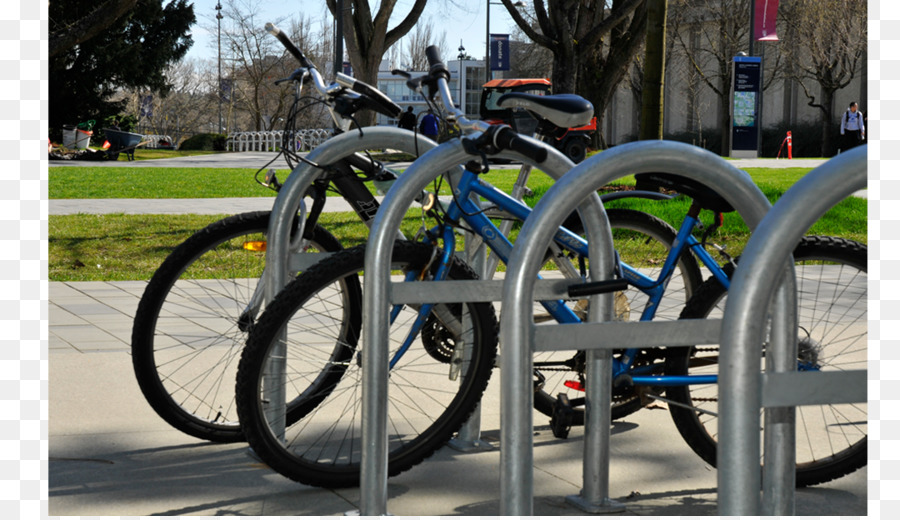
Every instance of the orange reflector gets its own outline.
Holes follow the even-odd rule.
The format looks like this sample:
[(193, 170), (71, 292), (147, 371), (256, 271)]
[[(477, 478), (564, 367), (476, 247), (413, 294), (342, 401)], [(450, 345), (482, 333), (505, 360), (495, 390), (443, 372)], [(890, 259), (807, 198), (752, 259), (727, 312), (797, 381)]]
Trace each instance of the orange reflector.
[(107, 139), (102, 146), (103, 149), (106, 150), (110, 148), (111, 146), (110, 142)]
[(243, 247), (245, 250), (257, 252), (262, 252), (266, 251), (267, 243), (266, 241), (247, 241), (249, 242), (244, 242)]
[(584, 385), (578, 381), (565, 381), (563, 386), (579, 391), (585, 391)]

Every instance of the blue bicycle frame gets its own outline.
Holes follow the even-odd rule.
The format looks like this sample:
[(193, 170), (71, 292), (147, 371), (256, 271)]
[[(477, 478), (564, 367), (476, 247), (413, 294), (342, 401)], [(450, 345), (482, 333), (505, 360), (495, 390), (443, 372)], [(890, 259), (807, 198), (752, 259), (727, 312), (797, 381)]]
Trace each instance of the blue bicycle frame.
[[(513, 247), (510, 242), (469, 196), (474, 193), (515, 218), (523, 221), (531, 214), (531, 208), (479, 178), (477, 174), (466, 169), (460, 179), (453, 202), (446, 210), (446, 221), (455, 223), (463, 220), (487, 245), (502, 262), (507, 263)], [(696, 254), (700, 260), (727, 289), (730, 283), (727, 275), (692, 233), (701, 221), (689, 213), (682, 223), (657, 280), (620, 261), (620, 271), (624, 279), (648, 296), (649, 300), (640, 317), (641, 322), (652, 320), (679, 259), (686, 248)], [(627, 374), (635, 385), (680, 386), (691, 384), (708, 384), (717, 382), (716, 375), (692, 376), (663, 376), (641, 375), (652, 372), (653, 366), (630, 368), (631, 363), (639, 349), (626, 349), (621, 357), (614, 359), (613, 378)], [(440, 236), (444, 243), (443, 252), (434, 280), (445, 280), (456, 246), (455, 231), (451, 225), (433, 227), (429, 236)], [(562, 226), (553, 239), (559, 246), (586, 258), (588, 254), (587, 241)], [(561, 300), (539, 302), (558, 323), (581, 323), (579, 317)], [(418, 316), (406, 340), (390, 361), (392, 368), (411, 345), (434, 305), (426, 304), (419, 309)], [(395, 306), (391, 314), (392, 323), (402, 306)], [(408, 273), (407, 281), (415, 280), (416, 273)]]

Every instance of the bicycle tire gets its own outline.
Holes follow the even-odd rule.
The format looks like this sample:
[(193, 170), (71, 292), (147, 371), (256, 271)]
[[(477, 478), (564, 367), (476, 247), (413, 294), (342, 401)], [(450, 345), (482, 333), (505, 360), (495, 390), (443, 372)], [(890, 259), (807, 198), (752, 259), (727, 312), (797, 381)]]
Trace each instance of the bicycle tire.
[[(235, 411), (233, 390), (239, 352), (243, 348), (247, 334), (236, 325), (253, 292), (264, 265), (265, 253), (247, 251), (241, 246), (249, 240), (264, 240), (271, 212), (262, 211), (234, 215), (213, 223), (193, 235), (174, 249), (154, 274), (144, 291), (136, 313), (132, 331), (132, 357), (134, 372), (144, 397), (158, 415), (173, 427), (191, 436), (216, 442), (238, 442), (244, 439)], [(334, 252), (342, 249), (340, 242), (324, 229), (316, 225), (308, 250)], [(203, 272), (228, 261), (227, 271), (222, 277), (211, 279)], [(233, 275), (239, 268), (244, 274)]]
[[(867, 278), (866, 273), (867, 247), (847, 239), (819, 236), (804, 237), (793, 253), (797, 271), (800, 362), (823, 369), (866, 369)], [(866, 404), (851, 404), (803, 406), (797, 408), (797, 460), (796, 485), (801, 487), (824, 483), (849, 474), (867, 463)], [(684, 406), (669, 405), (670, 413), (681, 435), (692, 449), (707, 463), (716, 466), (717, 423), (715, 416), (684, 407), (691, 406), (717, 412), (717, 384), (668, 388), (667, 398)], [(667, 348), (666, 375), (717, 373), (718, 345)], [(720, 317), (727, 292), (721, 284), (711, 279), (702, 285), (682, 314), (682, 318)]]
[[(359, 341), (362, 317), (361, 288), (357, 274), (364, 269), (365, 245), (348, 249), (307, 270), (285, 288), (265, 311), (249, 338), (239, 366), (236, 391), (239, 417), (249, 444), (262, 461), (282, 475), (308, 485), (337, 488), (359, 486), (361, 447), (361, 354)], [(499, 325), (491, 305), (486, 303), (447, 304), (446, 309), (468, 310), (472, 327), (471, 353), (456, 382), (449, 379), (451, 363), (415, 343), (391, 370), (389, 380), (389, 454), (388, 473), (391, 477), (418, 464), (450, 439), (476, 407), (488, 383), (495, 360)], [(284, 358), (286, 367), (284, 432), (267, 414), (274, 400), (265, 390), (267, 363)], [(393, 249), (393, 266), (425, 272), (437, 249), (426, 244), (399, 241)], [(459, 259), (453, 259), (449, 279), (478, 279), (474, 272)], [(396, 337), (394, 332), (417, 316), (415, 310), (397, 318), (392, 328), (392, 345)], [(275, 351), (283, 336), (286, 340), (286, 354)]]
[[(613, 233), (614, 244), (623, 261), (655, 279), (671, 246), (675, 241), (677, 232), (671, 225), (652, 215), (637, 210), (612, 208), (606, 210)], [(544, 352), (535, 355), (535, 364), (547, 366), (548, 370), (542, 371), (536, 384), (535, 409), (551, 418), (560, 393), (584, 383), (584, 351)], [(681, 311), (703, 280), (696, 258), (690, 253), (682, 255), (654, 319), (669, 320), (677, 319)], [(646, 295), (631, 285), (628, 290), (616, 295), (617, 320), (640, 319), (640, 310), (646, 306), (648, 299)], [(614, 421), (637, 411), (644, 406), (637, 389), (633, 387), (614, 388), (611, 416)], [(578, 397), (569, 397), (569, 402), (573, 406), (572, 425), (584, 425), (583, 393)], [(659, 349), (643, 349), (636, 362), (640, 364), (652, 363), (657, 360), (661, 362), (664, 358)], [(580, 219), (569, 219), (565, 226), (577, 234), (583, 234)], [(621, 354), (614, 351), (614, 356)]]

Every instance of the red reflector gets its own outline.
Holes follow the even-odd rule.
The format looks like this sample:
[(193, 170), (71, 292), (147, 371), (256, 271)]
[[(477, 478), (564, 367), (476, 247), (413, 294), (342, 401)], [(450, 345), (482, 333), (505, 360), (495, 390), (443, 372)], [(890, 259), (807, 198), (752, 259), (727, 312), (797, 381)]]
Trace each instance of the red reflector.
[(578, 381), (565, 381), (563, 386), (579, 391), (585, 391), (584, 385)]

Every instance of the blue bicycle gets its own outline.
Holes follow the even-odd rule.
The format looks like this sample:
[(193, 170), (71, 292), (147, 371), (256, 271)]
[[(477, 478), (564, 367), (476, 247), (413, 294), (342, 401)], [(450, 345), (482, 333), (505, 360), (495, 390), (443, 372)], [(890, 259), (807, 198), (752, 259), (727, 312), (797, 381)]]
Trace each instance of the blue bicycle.
[[(251, 333), (239, 366), (236, 397), (241, 424), (254, 451), (277, 472), (306, 484), (331, 487), (354, 486), (359, 482), (361, 401), (361, 325), (364, 312), (359, 277), (364, 267), (365, 250), (363, 246), (339, 252), (295, 278), (270, 304)], [(448, 440), (475, 408), (490, 377), (496, 352), (497, 322), (491, 304), (469, 302), (454, 304), (397, 305), (392, 308), (389, 408), (389, 475), (395, 475), (420, 462)], [(730, 267), (721, 267), (706, 249), (709, 230), (700, 240), (694, 237), (702, 208), (714, 210), (713, 229), (721, 222), (721, 215), (732, 208), (711, 189), (666, 173), (638, 177), (640, 185), (671, 188), (690, 197), (693, 203), (678, 231), (647, 214), (626, 210), (608, 210), (620, 263), (620, 279), (600, 283), (601, 289), (615, 293), (617, 319), (660, 319), (677, 319), (703, 279), (697, 259), (712, 273), (707, 285), (727, 286)], [(454, 187), (452, 200), (446, 206), (430, 203), (419, 210), (423, 219), (434, 219), (438, 224), (424, 229), (420, 242), (398, 242), (393, 253), (393, 270), (406, 281), (475, 279), (475, 274), (456, 256), (456, 234), (461, 230), (479, 235), (499, 261), (506, 261), (513, 246), (486, 213), (486, 205), (519, 221), (527, 218), (531, 209), (484, 180), (488, 163), (471, 161)], [(676, 408), (686, 407), (695, 418), (710, 414), (688, 396), (663, 398), (659, 389), (706, 387), (715, 383), (716, 373), (696, 373), (699, 349), (675, 348), (683, 362), (678, 366), (662, 345), (651, 349), (629, 349), (614, 353), (614, 416), (629, 414), (650, 400), (668, 400)], [(560, 434), (579, 421), (581, 402), (577, 395), (585, 383), (582, 351), (544, 353), (535, 359), (535, 406), (552, 417)], [(558, 231), (542, 275), (571, 277), (570, 300), (539, 302), (548, 318), (561, 323), (577, 323), (583, 320), (587, 301), (575, 293), (597, 287), (584, 278), (587, 245), (580, 235), (579, 222), (573, 217)], [(544, 118), (557, 113), (577, 113), (570, 98), (510, 94), (507, 100)], [(495, 143), (514, 140), (508, 128), (492, 127), (467, 140), (474, 156), (488, 152)], [(286, 386), (278, 404), (267, 390), (269, 365), (286, 365)], [(825, 344), (806, 352), (810, 369), (822, 369)], [(816, 257), (817, 264), (847, 263), (828, 254)], [(833, 306), (817, 291), (811, 300), (826, 308)], [(441, 95), (449, 99), (445, 82), (437, 80)], [(286, 409), (286, 416), (273, 416), (273, 409)], [(811, 461), (830, 468), (829, 459)], [(714, 357), (700, 360), (714, 368)], [(477, 195), (484, 203), (473, 202), (471, 195)]]

